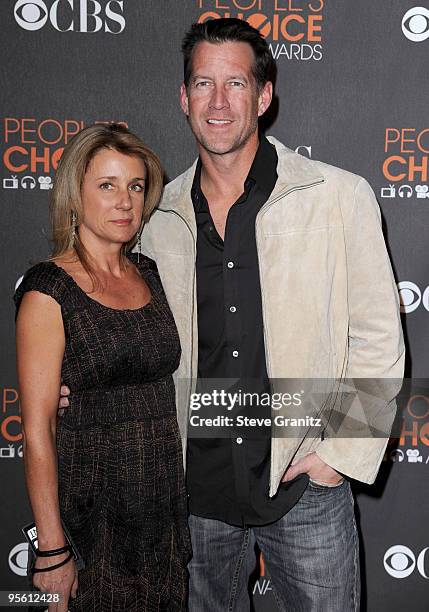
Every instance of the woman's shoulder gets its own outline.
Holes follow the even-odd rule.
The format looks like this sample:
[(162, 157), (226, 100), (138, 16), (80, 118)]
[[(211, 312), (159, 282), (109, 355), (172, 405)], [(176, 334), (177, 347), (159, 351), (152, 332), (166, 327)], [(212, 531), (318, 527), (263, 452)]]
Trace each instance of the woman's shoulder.
[(127, 254), (128, 259), (134, 264), (141, 273), (148, 272), (152, 272), (158, 276), (158, 271), (157, 266), (155, 261), (147, 256), (141, 253), (132, 252)]
[(37, 291), (53, 298), (61, 305), (63, 304), (67, 290), (66, 279), (62, 270), (54, 261), (48, 260), (37, 263), (27, 270), (15, 291), (14, 298), (17, 311), (25, 293), (31, 291)]
[(162, 285), (156, 262), (152, 259), (141, 253), (132, 252), (127, 254), (128, 259), (134, 264), (142, 277), (150, 284), (152, 289), (156, 289), (158, 291), (162, 291)]
[(17, 289), (23, 291), (48, 289), (54, 289), (58, 284), (62, 282), (62, 278), (61, 269), (51, 260), (46, 260), (38, 263), (29, 268), (25, 273)]

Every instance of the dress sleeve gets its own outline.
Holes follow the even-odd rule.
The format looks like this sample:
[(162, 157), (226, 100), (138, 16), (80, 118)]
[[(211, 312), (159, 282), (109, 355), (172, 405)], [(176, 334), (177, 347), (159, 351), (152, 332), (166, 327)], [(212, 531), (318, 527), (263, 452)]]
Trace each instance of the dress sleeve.
[(29, 291), (36, 291), (51, 296), (62, 308), (65, 298), (65, 292), (64, 279), (59, 268), (52, 262), (41, 262), (28, 270), (25, 274), (21, 282), (17, 288), (13, 297), (16, 308), (15, 319), (17, 315), (22, 299), (25, 293)]

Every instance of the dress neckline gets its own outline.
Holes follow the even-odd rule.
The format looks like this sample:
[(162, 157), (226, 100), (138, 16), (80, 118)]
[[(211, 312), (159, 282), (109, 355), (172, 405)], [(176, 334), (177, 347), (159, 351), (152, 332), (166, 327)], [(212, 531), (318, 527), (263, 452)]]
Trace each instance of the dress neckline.
[(145, 281), (149, 288), (150, 292), (150, 300), (145, 304), (136, 308), (116, 308), (106, 305), (91, 297), (85, 292), (71, 275), (63, 268), (51, 260), (47, 262), (56, 267), (69, 281), (88, 301), (102, 308), (115, 312), (127, 312), (132, 313), (142, 311), (147, 308), (153, 306), (154, 298), (154, 290), (150, 280), (146, 279), (137, 265), (133, 262), (127, 253), (127, 258), (135, 267), (141, 278)]

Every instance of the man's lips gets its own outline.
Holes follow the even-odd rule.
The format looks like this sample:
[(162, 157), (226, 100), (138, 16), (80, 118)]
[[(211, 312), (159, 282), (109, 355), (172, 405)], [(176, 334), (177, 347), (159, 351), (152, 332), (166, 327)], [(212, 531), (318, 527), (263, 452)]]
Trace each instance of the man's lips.
[(209, 125), (214, 126), (224, 126), (229, 125), (234, 121), (230, 119), (216, 118), (209, 118), (206, 120)]

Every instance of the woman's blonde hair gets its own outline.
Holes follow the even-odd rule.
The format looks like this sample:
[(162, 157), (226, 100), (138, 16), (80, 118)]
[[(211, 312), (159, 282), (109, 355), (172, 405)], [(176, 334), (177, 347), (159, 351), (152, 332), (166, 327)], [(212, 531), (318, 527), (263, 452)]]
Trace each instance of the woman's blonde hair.
[[(146, 171), (144, 208), (139, 233), (159, 201), (163, 186), (163, 171), (158, 157), (134, 134), (121, 124), (110, 124), (108, 125), (95, 125), (85, 128), (76, 135), (65, 148), (57, 169), (50, 202), (50, 212), (53, 242), (52, 258), (57, 258), (74, 249), (82, 265), (92, 280), (94, 287), (99, 284), (86, 250), (79, 238), (77, 227), (83, 214), (83, 209), (81, 195), (83, 180), (89, 164), (98, 151), (104, 148), (114, 150), (126, 155), (138, 157), (143, 161)], [(121, 261), (124, 265), (126, 252), (136, 244), (138, 233), (128, 242), (121, 246)]]

